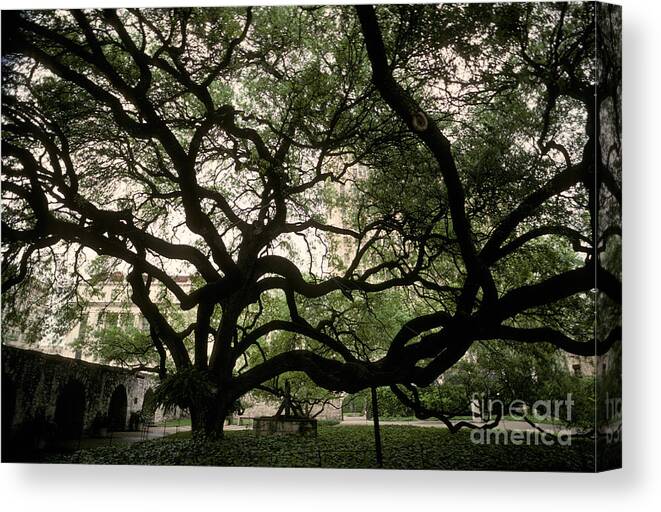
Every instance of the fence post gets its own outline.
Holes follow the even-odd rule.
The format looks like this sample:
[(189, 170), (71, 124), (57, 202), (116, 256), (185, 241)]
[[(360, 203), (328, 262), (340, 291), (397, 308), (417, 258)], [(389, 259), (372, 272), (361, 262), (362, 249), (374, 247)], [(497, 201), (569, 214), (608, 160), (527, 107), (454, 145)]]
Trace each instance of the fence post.
[(377, 392), (376, 387), (372, 387), (371, 389), (372, 407), (374, 430), (376, 458), (377, 465), (380, 469), (383, 465), (383, 461), (381, 440), (381, 436), (379, 420), (379, 412), (378, 407)]

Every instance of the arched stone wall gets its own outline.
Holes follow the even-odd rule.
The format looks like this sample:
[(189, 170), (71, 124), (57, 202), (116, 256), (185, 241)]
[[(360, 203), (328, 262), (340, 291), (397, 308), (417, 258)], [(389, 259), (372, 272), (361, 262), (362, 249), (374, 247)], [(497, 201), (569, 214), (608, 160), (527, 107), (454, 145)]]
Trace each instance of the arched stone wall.
[[(66, 388), (69, 400), (76, 395), (72, 387), (65, 388), (71, 383), (79, 383), (78, 398), (84, 393), (84, 407), (80, 432), (84, 435), (91, 431), (95, 419), (107, 417), (112, 396), (120, 386), (126, 399), (125, 429), (132, 412), (142, 411), (145, 392), (156, 385), (156, 378), (149, 375), (136, 373), (125, 369), (104, 365), (2, 345), (3, 413), (3, 447), (12, 439), (29, 434), (32, 438), (40, 431), (46, 431), (44, 438), (60, 431), (57, 424), (65, 422), (63, 413), (57, 414), (58, 399)], [(68, 407), (78, 415), (80, 411), (71, 400), (65, 401), (61, 397), (60, 408)], [(8, 419), (4, 419), (4, 411), (9, 412)], [(10, 383), (5, 392), (4, 382)], [(73, 428), (73, 424), (67, 424), (67, 428)]]

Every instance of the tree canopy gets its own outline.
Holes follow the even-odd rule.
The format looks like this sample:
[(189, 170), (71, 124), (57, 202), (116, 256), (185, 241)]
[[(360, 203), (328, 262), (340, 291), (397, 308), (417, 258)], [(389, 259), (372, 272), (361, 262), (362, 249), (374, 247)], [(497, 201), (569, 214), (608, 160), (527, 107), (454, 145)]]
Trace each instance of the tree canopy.
[[(599, 355), (620, 339), (619, 213), (620, 193), (618, 59), (595, 57), (595, 4), (527, 4), (218, 8), (22, 11), (2, 13), (2, 195), (3, 293), (8, 306), (18, 308), (37, 289), (52, 294), (54, 282), (75, 291), (101, 268), (124, 270), (132, 301), (146, 318), (155, 354), (171, 365), (192, 411), (194, 428), (222, 429), (222, 419), (241, 395), (286, 372), (302, 372), (324, 389), (351, 392), (375, 386), (392, 386), (401, 393), (433, 382), (481, 340), (547, 344), (578, 355)], [(595, 299), (600, 301), (613, 320), (605, 331), (594, 332)], [(154, 293), (159, 287), (169, 292), (167, 309)], [(175, 277), (193, 276), (190, 290)], [(597, 37), (609, 38), (600, 24)], [(172, 322), (172, 304), (180, 312)]]

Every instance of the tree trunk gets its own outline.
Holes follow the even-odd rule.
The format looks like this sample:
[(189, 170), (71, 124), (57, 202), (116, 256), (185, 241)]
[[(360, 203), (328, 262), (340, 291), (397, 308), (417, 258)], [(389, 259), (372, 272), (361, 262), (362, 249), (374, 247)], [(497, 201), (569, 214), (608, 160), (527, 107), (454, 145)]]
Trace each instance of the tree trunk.
[(200, 407), (191, 406), (190, 409), (191, 422), (191, 426), (193, 433), (196, 433), (204, 431), (204, 414)]
[(191, 424), (193, 433), (202, 433), (206, 436), (212, 438), (222, 438), (224, 434), (224, 424), (229, 408), (227, 405), (227, 401), (221, 398), (204, 405), (191, 407)]
[(207, 411), (205, 419), (204, 431), (207, 437), (214, 438), (223, 438), (224, 434), (224, 424), (228, 410), (226, 406), (219, 403), (216, 407), (210, 407)]

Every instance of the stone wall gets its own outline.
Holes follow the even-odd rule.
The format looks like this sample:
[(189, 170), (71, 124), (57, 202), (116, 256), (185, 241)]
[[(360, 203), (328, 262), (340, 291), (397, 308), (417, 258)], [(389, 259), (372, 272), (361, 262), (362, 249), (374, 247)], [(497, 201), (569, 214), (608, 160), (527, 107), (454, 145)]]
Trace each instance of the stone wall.
[(306, 419), (287, 417), (282, 416), (278, 417), (266, 416), (268, 417), (255, 418), (253, 428), (257, 436), (266, 435), (285, 435), (308, 436), (317, 436), (317, 420), (313, 419)]
[(14, 434), (35, 428), (36, 424), (51, 430), (51, 435), (72, 438), (89, 433), (99, 418), (106, 417), (110, 427), (116, 430), (122, 430), (127, 428), (131, 413), (142, 410), (145, 393), (157, 383), (153, 377), (114, 367), (2, 345), (2, 410), (3, 442)]
[[(272, 416), (277, 413), (278, 404), (252, 400), (248, 397), (245, 401), (245, 408), (242, 417), (254, 418), (268, 416)], [(320, 420), (333, 420), (342, 421), (342, 399), (339, 398), (332, 401), (324, 407), (323, 411), (314, 418)], [(320, 406), (315, 406), (312, 411), (312, 415), (316, 414), (319, 410)]]

